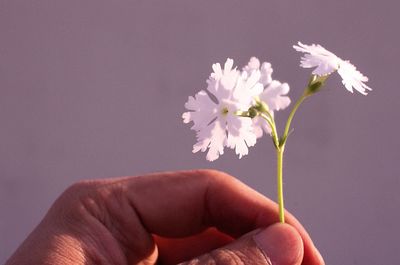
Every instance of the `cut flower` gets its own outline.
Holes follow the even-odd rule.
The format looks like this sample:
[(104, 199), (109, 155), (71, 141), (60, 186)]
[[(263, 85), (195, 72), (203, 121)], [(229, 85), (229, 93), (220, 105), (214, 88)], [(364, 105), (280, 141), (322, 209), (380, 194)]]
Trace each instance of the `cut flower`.
[(196, 132), (197, 141), (193, 146), (193, 153), (200, 151), (204, 152), (208, 150), (206, 157), (209, 161), (215, 160), (224, 153), (224, 147), (234, 149), (240, 158), (248, 153), (248, 148), (256, 144), (257, 138), (261, 137), (265, 131), (272, 139), (276, 154), (277, 200), (278, 205), (279, 221), (285, 224), (285, 212), (283, 192), (283, 159), (287, 140), (290, 134), (292, 121), (300, 105), (308, 98), (319, 91), (333, 72), (338, 72), (346, 89), (353, 93), (354, 89), (365, 95), (370, 88), (363, 83), (369, 80), (364, 76), (348, 61), (343, 60), (331, 52), (319, 45), (305, 45), (300, 42), (292, 47), (297, 51), (304, 53), (301, 59), (300, 66), (306, 68), (315, 68), (304, 91), (296, 101), (288, 116), (283, 132), (279, 136), (273, 112), (286, 108), (292, 102), (287, 95), (290, 89), (288, 84), (272, 79), (273, 70), (269, 62), (261, 63), (256, 57), (252, 57), (246, 66), (240, 71), (233, 67), (233, 60), (228, 58), (222, 70), (220, 63), (212, 64), (213, 71), (207, 81), (207, 88), (198, 92), (194, 97), (190, 96), (185, 104), (187, 111), (182, 114), (183, 123), (193, 123), (191, 129)]
[(190, 96), (184, 107), (190, 111), (183, 113), (182, 118), (185, 123), (193, 122), (191, 129), (196, 131), (197, 142), (193, 147), (193, 153), (200, 151), (204, 152), (208, 149), (206, 157), (208, 161), (213, 161), (223, 154), (225, 146), (234, 149), (240, 158), (244, 155), (248, 154), (248, 148), (256, 144), (256, 135), (253, 126), (252, 120), (248, 117), (237, 116), (237, 111), (247, 111), (253, 102), (254, 98), (260, 94), (263, 89), (263, 85), (258, 82), (261, 76), (260, 71), (253, 71), (246, 78), (235, 68), (233, 68), (233, 59), (227, 59), (223, 70), (219, 63), (213, 64), (213, 72), (207, 81), (207, 91), (202, 90), (193, 97)]
[(373, 90), (365, 84), (363, 83), (368, 81), (368, 78), (359, 72), (354, 65), (349, 62), (351, 61), (343, 60), (331, 52), (327, 50), (320, 45), (310, 44), (312, 45), (306, 45), (298, 41), (298, 45), (294, 45), (293, 48), (297, 51), (305, 53), (301, 59), (300, 66), (304, 68), (315, 68), (312, 73), (313, 74), (318, 76), (322, 76), (329, 75), (335, 71), (341, 76), (343, 84), (348, 91), (353, 92), (353, 88), (364, 95), (367, 95), (367, 91)]
[(289, 91), (289, 85), (272, 79), (273, 70), (270, 63), (266, 62), (262, 63), (256, 58), (252, 57), (247, 65), (240, 71), (233, 67), (233, 59), (227, 59), (222, 70), (220, 63), (212, 64), (213, 71), (207, 81), (207, 89), (199, 91), (194, 97), (190, 97), (184, 106), (188, 111), (184, 112), (182, 116), (184, 123), (193, 122), (192, 130), (196, 131), (197, 142), (193, 147), (193, 153), (200, 151), (204, 152), (208, 149), (206, 157), (209, 161), (215, 160), (224, 153), (224, 146), (233, 149), (240, 158), (248, 153), (248, 147), (255, 145), (256, 139), (262, 136), (264, 131), (270, 135), (272, 130), (270, 124), (260, 114), (260, 110), (256, 110), (255, 116), (250, 115), (250, 111), (257, 109), (257, 104), (262, 104), (264, 111), (267, 111), (272, 123), (274, 111), (286, 108), (290, 103), (290, 99), (286, 95)]

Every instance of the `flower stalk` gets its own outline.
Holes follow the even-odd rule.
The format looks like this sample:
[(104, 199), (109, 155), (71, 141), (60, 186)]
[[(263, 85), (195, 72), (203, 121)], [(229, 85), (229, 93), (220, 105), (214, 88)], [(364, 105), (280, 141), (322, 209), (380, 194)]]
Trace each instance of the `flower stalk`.
[(313, 75), (310, 80), (301, 97), (297, 100), (290, 113), (285, 126), (283, 135), (279, 139), (273, 116), (269, 113), (267, 109), (259, 109), (260, 113), (258, 114), (267, 121), (271, 128), (271, 136), (273, 140), (276, 150), (277, 162), (277, 167), (276, 171), (277, 177), (277, 199), (279, 211), (279, 220), (281, 223), (285, 223), (285, 215), (283, 189), (283, 157), (286, 143), (290, 130), (291, 124), (295, 114), (300, 106), (304, 101), (308, 97), (316, 93), (321, 89), (325, 82), (328, 76), (318, 77)]
[(287, 108), (291, 101), (287, 95), (289, 91), (289, 85), (272, 79), (273, 70), (270, 63), (266, 62), (262, 63), (255, 57), (250, 58), (249, 62), (241, 71), (233, 66), (233, 60), (228, 58), (223, 67), (218, 63), (212, 65), (213, 71), (207, 81), (207, 88), (198, 92), (194, 97), (189, 97), (185, 105), (187, 111), (182, 114), (183, 122), (188, 123), (193, 122), (191, 129), (195, 131), (197, 141), (193, 146), (192, 153), (207, 151), (206, 160), (213, 161), (217, 159), (224, 153), (224, 147), (234, 149), (239, 158), (248, 154), (248, 148), (254, 146), (258, 138), (262, 137), (264, 133), (270, 135), (276, 150), (277, 160), (277, 193), (279, 209), (279, 221), (285, 223), (284, 208), (283, 183), (283, 157), (286, 143), (291, 130), (291, 124), (298, 109), (305, 99), (320, 91), (330, 75), (337, 72), (342, 79), (342, 83), (347, 90), (351, 92), (356, 91), (366, 96), (371, 88), (365, 84), (369, 79), (361, 73), (348, 60), (344, 60), (319, 45), (306, 45), (300, 42), (292, 47), (297, 51), (304, 53), (299, 64), (304, 68), (315, 68), (303, 93), (294, 105), (287, 119), (282, 136), (278, 134), (274, 117), (274, 112)]
[[(277, 162), (277, 171), (276, 169), (277, 177), (277, 193), (279, 212), (279, 220), (281, 223), (285, 223), (285, 215), (283, 189), (283, 157), (285, 146), (289, 133), (291, 123), (296, 112), (301, 104), (307, 97), (306, 93), (304, 93), (295, 104), (290, 114), (286, 123), (283, 135), (280, 139), (279, 144), (276, 148)], [(272, 131), (276, 131), (276, 129)]]
[(279, 147), (281, 148), (277, 148), (276, 152), (277, 156), (277, 194), (278, 198), (279, 214), (279, 220), (281, 223), (285, 223), (284, 206), (283, 186), (283, 160), (284, 146)]

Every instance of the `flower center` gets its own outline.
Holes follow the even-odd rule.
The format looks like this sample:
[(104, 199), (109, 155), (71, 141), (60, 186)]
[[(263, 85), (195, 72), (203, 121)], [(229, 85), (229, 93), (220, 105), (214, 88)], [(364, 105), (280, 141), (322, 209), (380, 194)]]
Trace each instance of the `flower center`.
[(219, 108), (219, 115), (223, 118), (227, 118), (228, 115), (233, 115), (237, 109), (236, 102), (233, 101), (228, 99), (224, 99), (220, 101)]
[(222, 116), (227, 116), (227, 115), (229, 112), (228, 106), (227, 108), (226, 106), (222, 108), (221, 111)]

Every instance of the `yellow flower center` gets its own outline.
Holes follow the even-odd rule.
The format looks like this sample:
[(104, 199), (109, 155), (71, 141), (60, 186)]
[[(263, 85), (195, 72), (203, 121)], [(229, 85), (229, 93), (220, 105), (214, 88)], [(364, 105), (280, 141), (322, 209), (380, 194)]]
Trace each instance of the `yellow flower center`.
[(229, 111), (227, 107), (223, 107), (221, 111), (221, 113), (224, 117), (225, 116), (229, 113)]

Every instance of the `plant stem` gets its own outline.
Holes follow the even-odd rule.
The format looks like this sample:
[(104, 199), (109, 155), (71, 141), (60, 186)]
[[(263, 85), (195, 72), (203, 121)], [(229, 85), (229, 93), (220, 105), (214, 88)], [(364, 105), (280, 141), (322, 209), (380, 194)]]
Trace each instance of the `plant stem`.
[(290, 128), (291, 123), (295, 114), (297, 110), (301, 104), (309, 95), (306, 89), (302, 96), (298, 99), (293, 108), (290, 114), (286, 123), (283, 135), (280, 139), (279, 144), (276, 149), (277, 157), (277, 190), (279, 210), (279, 219), (281, 223), (285, 223), (284, 208), (283, 185), (283, 155), (286, 143)]
[(285, 223), (284, 205), (283, 186), (283, 155), (292, 120), (297, 110), (301, 104), (306, 98), (312, 94), (309, 90), (310, 88), (310, 84), (305, 90), (302, 96), (298, 99), (293, 108), (290, 114), (286, 123), (283, 135), (280, 139), (277, 134), (276, 125), (272, 116), (268, 111), (264, 111), (259, 114), (268, 123), (272, 130), (271, 134), (276, 148), (277, 160), (277, 192), (279, 211), (279, 220), (281, 223)]
[(279, 213), (279, 219), (281, 223), (285, 223), (284, 208), (283, 186), (283, 176), (282, 172), (283, 166), (283, 161), (284, 145), (276, 149), (277, 159), (277, 193), (278, 197)]
[(289, 131), (292, 120), (297, 110), (301, 104), (308, 96), (305, 92), (298, 100), (294, 106), (290, 114), (286, 123), (282, 139), (283, 139), (283, 146), (284, 144), (285, 143), (288, 136)]
[(279, 137), (277, 132), (275, 123), (271, 115), (268, 112), (268, 115), (261, 113), (261, 117), (265, 119), (268, 124), (270, 125), (272, 132), (271, 132), (274, 144), (277, 149), (279, 146)]

